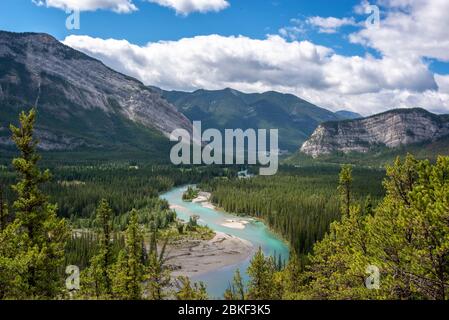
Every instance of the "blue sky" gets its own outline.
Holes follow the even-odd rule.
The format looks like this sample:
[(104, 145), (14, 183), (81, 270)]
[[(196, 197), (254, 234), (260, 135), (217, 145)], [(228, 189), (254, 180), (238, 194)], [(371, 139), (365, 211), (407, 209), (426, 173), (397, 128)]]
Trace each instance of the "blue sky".
[[(435, 26), (448, 29), (448, 19), (434, 14), (440, 10), (447, 12), (448, 7), (440, 1), (348, 0), (161, 0), (1, 0), (0, 5), (0, 30), (46, 32), (69, 45), (96, 57), (118, 70), (136, 77), (147, 84), (158, 85), (168, 89), (193, 90), (203, 86), (209, 89), (231, 86), (244, 91), (262, 91), (271, 89), (296, 94), (330, 109), (349, 109), (367, 114), (384, 109), (387, 102), (399, 107), (422, 106), (437, 112), (449, 110), (449, 104), (446, 100), (449, 89), (449, 57), (448, 38), (428, 26), (429, 20)], [(65, 23), (67, 16), (63, 6), (72, 6), (83, 2), (80, 30), (67, 30)], [(366, 29), (364, 22), (368, 15), (356, 9), (376, 4), (380, 11), (381, 27), (378, 31)], [(176, 65), (170, 74), (157, 68), (167, 61)], [(233, 70), (232, 66), (235, 61), (242, 64), (241, 70)], [(203, 10), (198, 4), (209, 2), (210, 6)], [(401, 26), (405, 22), (412, 22), (406, 31)], [(171, 43), (157, 46), (163, 40)], [(429, 48), (429, 44), (437, 43), (434, 48)], [(195, 75), (186, 78), (185, 73)], [(137, 61), (147, 61), (139, 65)]]
[[(48, 33), (61, 40), (70, 34), (85, 34), (95, 37), (122, 39), (126, 39), (133, 43), (141, 45), (151, 41), (168, 40), (177, 40), (181, 38), (214, 33), (222, 35), (243, 35), (255, 38), (264, 38), (267, 33), (275, 33), (292, 19), (313, 16), (344, 16), (351, 15), (353, 7), (359, 2), (354, 0), (271, 0), (229, 0), (230, 7), (220, 12), (202, 13), (194, 12), (187, 16), (176, 14), (172, 9), (140, 0), (136, 1), (139, 11), (127, 14), (119, 14), (106, 10), (99, 10), (92, 12), (82, 12), (81, 17), (82, 28), (78, 30), (66, 30), (65, 25), (66, 13), (60, 9), (42, 6), (37, 6), (30, 0), (1, 0), (0, 5), (0, 29), (4, 30), (21, 32), (28, 31)], [(338, 37), (311, 32), (303, 38), (312, 39), (330, 45), (344, 45), (344, 42), (338, 41)]]

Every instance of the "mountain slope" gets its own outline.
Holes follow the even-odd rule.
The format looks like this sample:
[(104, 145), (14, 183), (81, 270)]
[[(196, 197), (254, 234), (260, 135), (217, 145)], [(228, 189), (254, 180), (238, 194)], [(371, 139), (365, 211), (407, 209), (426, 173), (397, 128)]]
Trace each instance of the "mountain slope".
[(363, 153), (381, 147), (393, 149), (426, 142), (433, 142), (449, 135), (449, 115), (435, 115), (423, 109), (416, 108), (414, 109), (399, 109), (393, 110), (366, 118), (353, 120), (327, 122), (320, 125), (306, 142), (301, 146), (301, 151), (306, 154), (315, 157), (332, 154), (339, 152), (344, 153), (359, 152)]
[(18, 112), (36, 106), (38, 111), (37, 134), (41, 142), (39, 147), (45, 150), (72, 150), (84, 147), (107, 149), (111, 148), (145, 150), (159, 153), (162, 146), (168, 146), (167, 135), (176, 128), (191, 129), (190, 121), (173, 106), (163, 99), (156, 90), (144, 86), (141, 82), (114, 71), (99, 61), (68, 47), (47, 34), (0, 32), (0, 145), (10, 145), (8, 124), (17, 122)]
[(196, 120), (201, 121), (204, 128), (231, 129), (246, 129), (250, 128), (257, 129), (279, 129), (279, 138), (280, 148), (292, 151), (297, 149), (310, 135), (321, 122), (341, 119), (332, 112), (314, 105), (293, 95), (274, 92), (267, 92), (260, 94), (246, 94), (230, 88), (216, 91), (200, 90), (191, 93), (176, 91), (163, 91), (162, 96), (173, 104), (192, 121)]
[(341, 110), (334, 113), (340, 118), (338, 119), (345, 120), (349, 120), (363, 118), (363, 116), (357, 113), (350, 111), (345, 110)]

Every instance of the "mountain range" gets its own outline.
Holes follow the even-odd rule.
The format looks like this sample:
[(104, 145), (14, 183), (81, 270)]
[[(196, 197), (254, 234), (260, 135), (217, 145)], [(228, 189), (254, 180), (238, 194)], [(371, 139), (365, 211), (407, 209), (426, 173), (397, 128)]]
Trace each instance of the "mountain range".
[(170, 144), (167, 137), (175, 129), (181, 128), (192, 131), (192, 121), (202, 121), (203, 128), (232, 129), (279, 129), (280, 148), (292, 152), (301, 149), (302, 153), (316, 158), (336, 153), (366, 153), (376, 148), (383, 147), (390, 149), (425, 143), (431, 143), (449, 136), (449, 116), (433, 114), (423, 109), (399, 109), (364, 118), (359, 114), (344, 110), (335, 112), (319, 107), (296, 96), (272, 91), (263, 93), (245, 93), (229, 88), (221, 90), (198, 90), (193, 92), (167, 91), (154, 87), (147, 86), (135, 79), (110, 69), (101, 62), (61, 43), (50, 35), (37, 33), (14, 33), (0, 31), (0, 146), (4, 151), (12, 147), (8, 125), (17, 122), (19, 112), (35, 107), (39, 113), (35, 131), (40, 141), (39, 147), (46, 151), (101, 150), (115, 150), (123, 154), (140, 151), (148, 152), (152, 158), (168, 158)]
[(73, 150), (83, 148), (129, 150), (146, 150), (157, 153), (168, 148), (167, 137), (176, 127), (191, 130), (191, 122), (197, 120), (203, 121), (203, 128), (232, 129), (264, 129), (279, 128), (280, 148), (295, 152), (321, 122), (356, 117), (360, 116), (349, 112), (335, 113), (312, 104), (293, 95), (274, 92), (247, 94), (231, 89), (213, 91), (199, 90), (192, 92), (168, 91), (145, 85), (137, 80), (110, 69), (101, 62), (67, 46), (47, 34), (0, 32), (0, 145), (7, 146), (13, 144), (9, 138), (8, 123), (16, 123), (18, 114), (21, 110), (36, 107), (38, 112), (37, 135), (40, 140), (39, 148), (46, 150)]
[(168, 146), (166, 136), (177, 127), (191, 130), (191, 122), (172, 105), (160, 96), (159, 92), (146, 86), (137, 80), (117, 72), (107, 67), (103, 63), (65, 45), (47, 34), (0, 32), (0, 144), (6, 146), (10, 144), (8, 124), (17, 122), (19, 111), (36, 107), (38, 114), (36, 133), (40, 141), (39, 148), (46, 150), (72, 150), (82, 148), (130, 150), (146, 150), (156, 153)]
[(244, 130), (251, 128), (258, 129), (279, 129), (279, 145), (282, 150), (296, 151), (303, 142), (310, 136), (320, 123), (327, 121), (357, 118), (362, 116), (348, 111), (342, 111), (335, 113), (317, 106), (291, 94), (285, 94), (273, 91), (262, 93), (247, 94), (233, 89), (228, 88), (223, 90), (198, 90), (194, 92), (166, 91), (161, 91), (162, 96), (177, 107), (179, 111), (186, 115), (191, 121), (200, 120), (204, 128), (215, 128), (220, 130), (240, 128)]
[(360, 119), (340, 121), (333, 121), (322, 123), (302, 146), (300, 151), (315, 158), (338, 153), (348, 154), (353, 153), (370, 153), (368, 152), (381, 149), (397, 149), (412, 145), (425, 144), (429, 145), (446, 138), (449, 136), (449, 115), (437, 115), (429, 112), (421, 108), (413, 108), (409, 109), (400, 109), (390, 110), (383, 113)]

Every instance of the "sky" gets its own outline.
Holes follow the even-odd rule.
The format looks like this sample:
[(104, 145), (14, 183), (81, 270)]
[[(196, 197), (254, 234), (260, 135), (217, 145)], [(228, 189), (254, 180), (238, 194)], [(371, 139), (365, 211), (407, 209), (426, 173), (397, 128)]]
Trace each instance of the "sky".
[(229, 87), (246, 92), (261, 92), (273, 90), (296, 95), (320, 106), (333, 110), (349, 110), (368, 115), (394, 108), (422, 107), (436, 113), (449, 113), (449, 20), (446, 16), (449, 11), (449, 0), (192, 0), (0, 0), (0, 30), (20, 32), (44, 32), (52, 35), (65, 44), (99, 59), (112, 68), (139, 79), (146, 84), (169, 90), (223, 89)]

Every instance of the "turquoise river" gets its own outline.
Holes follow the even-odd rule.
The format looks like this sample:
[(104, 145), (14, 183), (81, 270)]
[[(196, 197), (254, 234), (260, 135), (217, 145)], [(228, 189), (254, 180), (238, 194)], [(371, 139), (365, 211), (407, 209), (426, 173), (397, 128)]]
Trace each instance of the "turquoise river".
[[(176, 210), (179, 219), (188, 221), (191, 215), (195, 215), (199, 216), (199, 223), (207, 226), (216, 231), (221, 232), (244, 239), (252, 243), (255, 248), (261, 248), (266, 255), (281, 255), (282, 259), (288, 259), (289, 249), (285, 242), (267, 228), (265, 224), (259, 221), (246, 217), (240, 217), (221, 211), (203, 207), (201, 203), (183, 202), (182, 197), (188, 186), (175, 188), (160, 197), (166, 199), (173, 207), (180, 206), (186, 210)], [(247, 280), (246, 270), (250, 261), (251, 257), (236, 264), (193, 277), (192, 281), (203, 281), (207, 286), (208, 292), (211, 298), (222, 298), (224, 292), (232, 280), (234, 272), (237, 268), (241, 271), (245, 280)], [(231, 220), (248, 221), (243, 229), (230, 228), (223, 225)]]

